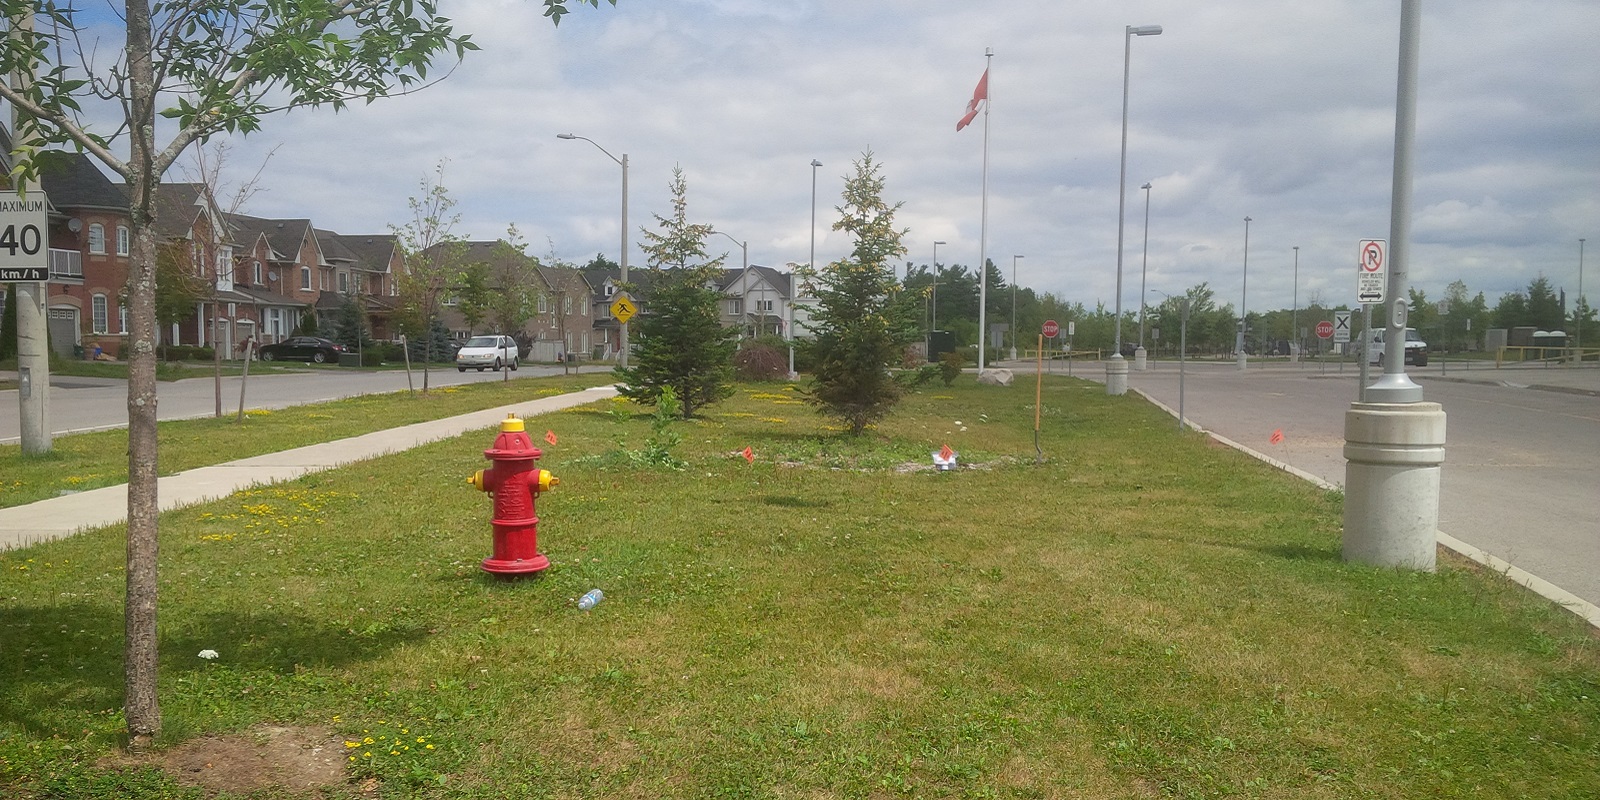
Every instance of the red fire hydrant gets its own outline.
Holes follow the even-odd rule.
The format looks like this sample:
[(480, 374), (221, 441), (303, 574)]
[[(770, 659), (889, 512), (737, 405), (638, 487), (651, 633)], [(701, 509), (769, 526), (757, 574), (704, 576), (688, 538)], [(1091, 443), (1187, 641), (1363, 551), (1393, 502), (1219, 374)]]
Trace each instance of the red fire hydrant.
[(549, 471), (536, 468), (535, 463), (543, 452), (534, 447), (521, 419), (509, 415), (503, 422), (493, 447), (484, 451), (485, 457), (495, 463), (487, 470), (478, 470), (467, 482), (493, 496), (493, 555), (482, 562), (481, 569), (492, 574), (511, 577), (537, 573), (549, 567), (549, 559), (537, 551), (537, 517), (535, 513), (535, 497), (560, 482)]

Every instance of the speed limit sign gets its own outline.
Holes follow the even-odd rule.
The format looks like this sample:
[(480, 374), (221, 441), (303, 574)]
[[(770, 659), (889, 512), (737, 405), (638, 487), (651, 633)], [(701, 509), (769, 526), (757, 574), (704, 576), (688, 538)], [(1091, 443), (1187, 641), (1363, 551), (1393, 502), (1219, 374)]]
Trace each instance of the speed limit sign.
[(48, 281), (47, 226), (47, 203), (42, 194), (36, 194), (26, 199), (7, 196), (0, 200), (0, 282), (23, 281)]

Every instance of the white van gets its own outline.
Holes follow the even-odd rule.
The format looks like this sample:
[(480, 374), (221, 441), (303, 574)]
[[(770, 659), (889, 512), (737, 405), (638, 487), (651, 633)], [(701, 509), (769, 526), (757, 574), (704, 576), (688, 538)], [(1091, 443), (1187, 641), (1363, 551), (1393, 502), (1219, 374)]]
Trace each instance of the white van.
[[(1421, 338), (1416, 329), (1407, 327), (1405, 331), (1404, 355), (1405, 363), (1417, 366), (1426, 366), (1428, 359), (1427, 345)], [(1385, 348), (1384, 340), (1386, 329), (1378, 328), (1369, 332), (1370, 343), (1367, 349), (1369, 364), (1383, 364)]]

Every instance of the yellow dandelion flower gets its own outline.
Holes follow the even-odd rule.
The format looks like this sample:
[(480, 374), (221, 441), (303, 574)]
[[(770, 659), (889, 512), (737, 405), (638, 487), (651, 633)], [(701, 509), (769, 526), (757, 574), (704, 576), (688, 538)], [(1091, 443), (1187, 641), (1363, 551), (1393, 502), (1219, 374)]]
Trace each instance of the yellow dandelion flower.
[(425, 749), (432, 750), (436, 747), (432, 744), (427, 744)]
[(416, 738), (416, 742), (420, 744), (425, 742), (425, 738), (420, 736)]
[(363, 739), (363, 743), (369, 745), (375, 743), (375, 740), (369, 736)]
[(344, 741), (344, 746), (352, 749), (360, 746), (362, 742), (350, 741)]
[(371, 752), (369, 751), (363, 753), (363, 757), (366, 758), (371, 758), (372, 756)]

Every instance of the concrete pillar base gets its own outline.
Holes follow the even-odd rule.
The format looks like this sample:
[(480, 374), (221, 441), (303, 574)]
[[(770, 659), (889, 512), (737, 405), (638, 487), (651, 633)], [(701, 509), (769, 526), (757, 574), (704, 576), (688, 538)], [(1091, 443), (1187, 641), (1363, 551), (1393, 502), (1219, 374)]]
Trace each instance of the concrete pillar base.
[(1127, 393), (1129, 365), (1125, 358), (1119, 353), (1111, 356), (1106, 362), (1106, 394), (1112, 396), (1120, 396)]
[(1136, 371), (1145, 371), (1147, 368), (1147, 352), (1142, 346), (1136, 348), (1134, 352), (1133, 369)]
[(1440, 477), (1444, 454), (1446, 416), (1438, 403), (1356, 403), (1346, 412), (1344, 456), (1347, 460), (1342, 547), (1344, 560), (1375, 566), (1431, 571), (1435, 570)]

